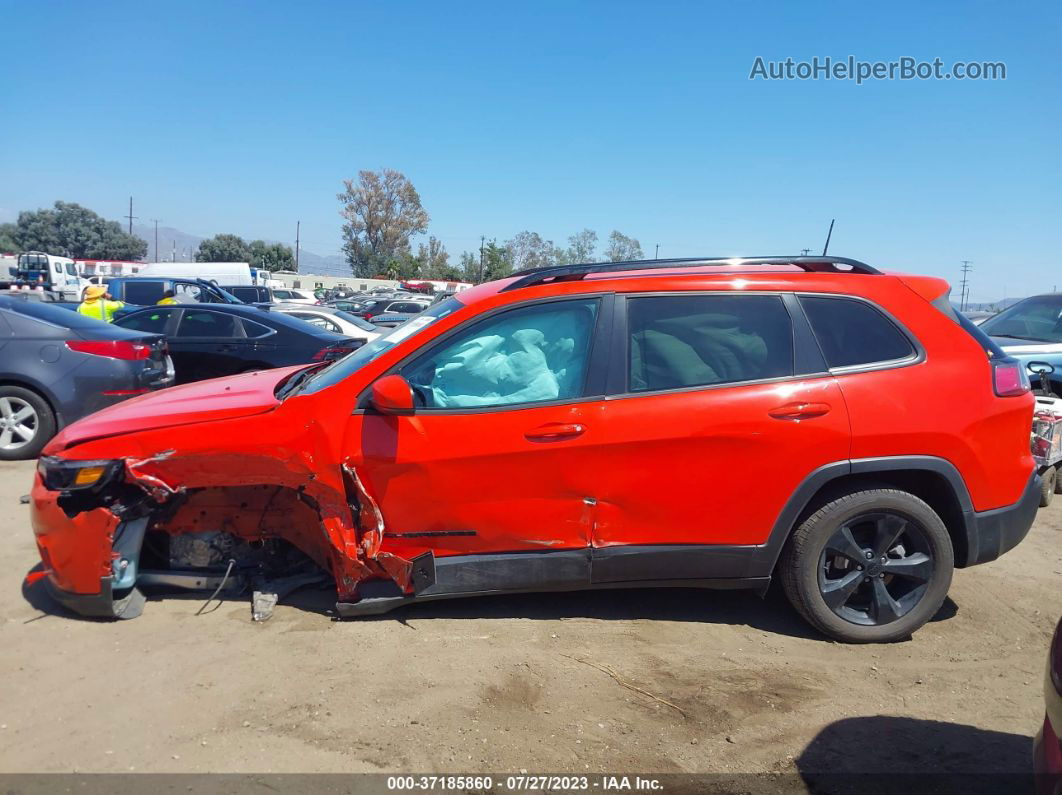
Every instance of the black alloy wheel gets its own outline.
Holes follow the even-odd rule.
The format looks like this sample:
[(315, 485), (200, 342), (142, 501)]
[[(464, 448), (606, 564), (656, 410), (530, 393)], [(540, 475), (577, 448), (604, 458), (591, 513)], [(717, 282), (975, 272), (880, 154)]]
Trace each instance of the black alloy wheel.
[(924, 596), (936, 568), (933, 552), (926, 529), (913, 519), (891, 511), (876, 511), (861, 514), (843, 523), (826, 542), (819, 560), (819, 591), (826, 605), (840, 618), (855, 624), (877, 626), (892, 623), (910, 612)]

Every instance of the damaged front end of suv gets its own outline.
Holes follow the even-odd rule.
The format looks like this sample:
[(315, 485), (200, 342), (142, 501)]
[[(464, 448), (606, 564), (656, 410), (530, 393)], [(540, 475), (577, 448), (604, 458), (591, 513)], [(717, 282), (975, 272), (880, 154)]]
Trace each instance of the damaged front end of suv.
[[(143, 610), (145, 589), (284, 593), (299, 587), (334, 580), (340, 603), (356, 601), (359, 582), (385, 579), (404, 592), (410, 588), (411, 563), (382, 551), (383, 518), (359, 476), (355, 462), (342, 460), (327, 417), (316, 416), (310, 405), (287, 406), (273, 395), (292, 371), (270, 371), (172, 389), (95, 415), (68, 428), (51, 443), (39, 462), (31, 497), (32, 524), (44, 568), (33, 578), (44, 578), (53, 597), (74, 612), (92, 617), (133, 618)], [(212, 407), (208, 389), (226, 398)]]

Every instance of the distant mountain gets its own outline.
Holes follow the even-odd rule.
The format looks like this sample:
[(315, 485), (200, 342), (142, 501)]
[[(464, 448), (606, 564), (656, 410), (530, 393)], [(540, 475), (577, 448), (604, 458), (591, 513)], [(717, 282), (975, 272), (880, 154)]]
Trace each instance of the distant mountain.
[[(156, 255), (156, 231), (154, 225), (133, 224), (132, 228), (133, 234), (148, 243), (147, 260), (152, 261), (193, 261), (195, 253), (204, 237), (193, 235), (171, 227), (158, 226), (158, 246)], [(300, 272), (308, 274), (350, 276), (350, 268), (341, 255), (322, 256), (300, 248), (299, 258)], [(266, 240), (270, 243), (279, 242), (290, 245), (285, 241)]]
[(1020, 296), (1015, 298), (1009, 298), (989, 302), (967, 303), (967, 310), (986, 311), (1001, 311), (1024, 299)]

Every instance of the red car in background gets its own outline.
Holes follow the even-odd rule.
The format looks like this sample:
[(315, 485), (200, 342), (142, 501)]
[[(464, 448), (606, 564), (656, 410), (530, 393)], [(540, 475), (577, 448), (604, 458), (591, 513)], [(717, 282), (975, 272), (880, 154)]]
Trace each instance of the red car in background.
[(412, 602), (481, 594), (646, 585), (765, 589), (776, 575), (796, 609), (824, 634), (853, 643), (906, 638), (938, 612), (955, 569), (993, 560), (1021, 541), (1034, 520), (1041, 488), (1028, 445), (1034, 403), (1024, 369), (950, 307), (947, 283), (935, 278), (886, 274), (855, 260), (833, 257), (773, 257), (742, 260), (667, 260), (547, 267), (484, 284), (434, 305), (385, 336), (334, 363), (271, 370), (174, 388), (109, 409), (68, 427), (45, 449), (32, 492), (32, 520), (48, 582), (59, 600), (85, 615), (128, 617), (138, 614), (145, 586), (215, 588), (226, 574), (244, 583), (322, 570), (336, 582), (341, 616), (370, 615)]

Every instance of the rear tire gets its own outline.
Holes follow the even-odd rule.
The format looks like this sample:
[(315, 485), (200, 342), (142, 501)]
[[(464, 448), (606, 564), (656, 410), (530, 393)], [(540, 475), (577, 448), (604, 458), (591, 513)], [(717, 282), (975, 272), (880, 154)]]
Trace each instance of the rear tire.
[(0, 460), (19, 460), (36, 458), (43, 448), (56, 433), (56, 420), (55, 415), (48, 403), (37, 393), (25, 388), (16, 386), (0, 386)]
[(1049, 466), (1042, 474), (1041, 490), (1039, 503), (1040, 507), (1046, 507), (1050, 505), (1056, 492), (1058, 485), (1057, 468), (1053, 466)]
[(839, 641), (851, 643), (894, 642), (908, 637), (937, 613), (949, 590), (954, 566), (954, 555), (950, 536), (939, 516), (924, 501), (906, 492), (883, 488), (856, 492), (828, 502), (801, 523), (790, 536), (779, 562), (779, 572), (785, 593), (798, 612), (819, 631)]

